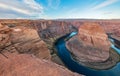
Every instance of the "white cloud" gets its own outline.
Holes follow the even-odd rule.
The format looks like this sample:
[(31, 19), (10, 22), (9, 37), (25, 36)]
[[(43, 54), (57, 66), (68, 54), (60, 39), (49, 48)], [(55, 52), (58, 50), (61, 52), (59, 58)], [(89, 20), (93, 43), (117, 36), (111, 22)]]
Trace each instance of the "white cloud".
[(48, 0), (48, 6), (54, 9), (57, 9), (59, 7), (61, 0)]
[(34, 0), (13, 0), (9, 1), (5, 0), (0, 0), (0, 18), (33, 18), (37, 17), (37, 15), (41, 14), (43, 10), (43, 7)]
[(105, 0), (105, 1), (100, 4), (99, 4), (92, 9), (96, 9), (95, 10), (103, 8), (112, 4), (117, 2), (118, 1), (120, 0)]
[(33, 9), (37, 10), (44, 9), (36, 2), (34, 1), (36, 0), (23, 0), (23, 2)]

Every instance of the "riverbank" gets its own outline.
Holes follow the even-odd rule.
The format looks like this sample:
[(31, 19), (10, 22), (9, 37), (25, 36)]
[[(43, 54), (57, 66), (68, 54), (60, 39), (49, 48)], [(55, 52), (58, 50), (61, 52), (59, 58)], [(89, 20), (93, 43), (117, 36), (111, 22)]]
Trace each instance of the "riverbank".
[[(110, 55), (108, 59), (102, 62), (82, 62), (81, 60), (81, 62), (75, 58), (76, 57), (72, 54), (70, 54), (72, 59), (73, 59), (80, 64), (86, 67), (98, 70), (102, 70), (109, 69), (115, 66), (120, 60), (120, 55), (118, 54), (119, 53), (114, 50), (116, 49), (110, 48)], [(77, 34), (77, 32), (71, 32), (73, 33), (69, 34), (70, 36), (68, 37), (65, 36), (69, 36), (67, 35), (62, 37), (57, 40), (56, 42), (60, 40), (61, 38), (65, 37), (67, 37), (65, 39), (63, 40), (67, 41), (73, 36)], [(62, 62), (62, 61), (60, 57), (59, 59), (59, 54), (57, 53), (60, 53), (56, 50), (58, 49), (53, 49), (56, 51), (56, 55), (58, 60), (57, 63), (59, 64), (63, 65), (64, 66), (65, 66), (64, 62)], [(55, 48), (55, 46), (53, 47)], [(61, 63), (61, 62), (63, 63), (62, 64)], [(70, 53), (70, 52), (69, 51), (69, 53)], [(60, 63), (59, 63), (59, 62), (60, 62)]]
[[(106, 69), (109, 69), (113, 67), (120, 61), (120, 56), (119, 53), (117, 52), (117, 50), (115, 50), (115, 48), (113, 49), (113, 47), (110, 47), (110, 49), (109, 49), (109, 58), (104, 61), (94, 62), (94, 61), (93, 62), (90, 62), (90, 61), (85, 61), (85, 59), (82, 60), (78, 59), (78, 57), (75, 56), (70, 50), (73, 50), (73, 51), (77, 49), (73, 49), (72, 47), (71, 49), (68, 49), (70, 52), (72, 58), (80, 64), (89, 68), (96, 69), (96, 70), (106, 70)], [(85, 51), (85, 49), (88, 49), (86, 47), (82, 46), (82, 44), (77, 45), (78, 46), (80, 45), (80, 47), (79, 48), (82, 48), (80, 50), (82, 50), (83, 49)], [(78, 40), (74, 40), (74, 39), (78, 39), (74, 37), (74, 39), (73, 39), (74, 41), (71, 42), (71, 43), (74, 43), (74, 41), (77, 41), (77, 43), (81, 43)], [(90, 50), (96, 49), (94, 48)], [(66, 47), (68, 48), (67, 44)], [(73, 44), (70, 44), (73, 45)], [(86, 54), (84, 56), (86, 55), (87, 56)], [(85, 52), (86, 53), (86, 52)], [(83, 53), (84, 54), (84, 53)], [(82, 59), (82, 58), (81, 59)]]
[[(65, 41), (66, 37), (67, 39), (69, 38), (65, 36), (57, 40), (56, 44), (55, 44), (57, 51), (58, 54), (61, 59), (64, 63), (67, 68), (75, 72), (88, 76), (119, 76), (119, 72), (120, 73), (118, 70), (120, 66), (120, 64), (119, 63), (114, 65), (110, 68), (102, 70), (97, 70), (92, 68), (86, 67), (87, 66), (80, 64), (82, 63), (79, 63), (75, 60), (73, 58), (68, 50), (65, 46)], [(116, 53), (118, 52), (113, 51), (113, 48), (110, 52), (112, 53), (110, 53), (111, 57), (106, 61), (105, 60), (106, 64), (104, 64), (104, 67), (102, 63), (100, 64), (99, 62), (99, 64), (98, 63), (94, 64), (96, 63), (92, 64), (96, 67), (95, 65), (97, 65), (101, 64), (100, 65), (99, 67), (103, 66), (104, 69), (105, 66), (110, 67), (107, 65), (115, 62), (117, 63), (119, 61), (118, 57), (120, 56)], [(87, 63), (86, 65), (88, 65)]]
[[(105, 70), (110, 69), (117, 65), (118, 62), (120, 62), (120, 56), (114, 49), (110, 48), (110, 55), (108, 59), (106, 61), (102, 62), (80, 62), (77, 60), (75, 60), (79, 62), (78, 63), (82, 65), (93, 69), (100, 70)], [(75, 57), (73, 56), (72, 56), (73, 58)]]

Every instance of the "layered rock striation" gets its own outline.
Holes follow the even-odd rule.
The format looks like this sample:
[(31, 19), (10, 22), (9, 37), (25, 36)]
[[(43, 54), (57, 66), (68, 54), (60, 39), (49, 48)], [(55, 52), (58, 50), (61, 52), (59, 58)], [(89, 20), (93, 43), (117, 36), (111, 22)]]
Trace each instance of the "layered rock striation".
[(12, 27), (7, 26), (9, 25), (1, 25), (0, 28), (0, 40), (1, 38), (0, 43), (0, 49), (2, 53), (7, 52), (7, 51), (13, 53), (23, 54), (24, 53), (28, 54), (32, 54), (39, 58), (46, 59), (50, 60), (51, 58), (50, 52), (48, 48), (47, 47), (46, 43), (42, 40), (40, 38), (36, 30), (32, 28), (31, 29), (28, 25), (27, 27), (21, 25), (17, 26), (15, 25)]
[(67, 34), (68, 34), (73, 31), (77, 31), (78, 30), (69, 23), (64, 22), (62, 21), (63, 22), (57, 21), (42, 21), (40, 22), (35, 25), (37, 28), (39, 34), (42, 40), (43, 40), (47, 43), (50, 48), (53, 48), (54, 44), (55, 41), (59, 38)]
[[(78, 61), (80, 63), (89, 67), (97, 69), (106, 69), (111, 67), (116, 64), (119, 60), (118, 58), (120, 56), (116, 54), (115, 52), (114, 55), (115, 53), (117, 57), (117, 58), (114, 59), (113, 54), (113, 53), (111, 50), (110, 52), (110, 43), (106, 34), (105, 33), (105, 32), (100, 25), (96, 23), (88, 22), (89, 23), (85, 23), (81, 26), (80, 27), (77, 35), (69, 40), (67, 41), (66, 46), (68, 48), (72, 55), (74, 59)], [(113, 60), (108, 60), (111, 58)], [(111, 62), (115, 61), (114, 62), (114, 63)], [(107, 64), (108, 66), (105, 65)], [(103, 66), (105, 67), (100, 67)], [(112, 54), (109, 53), (111, 53), (112, 52)], [(109, 63), (111, 64), (108, 64)]]
[[(48, 47), (44, 41), (40, 38), (37, 31), (35, 27), (31, 25), (30, 26), (26, 24), (22, 25), (24, 24), (14, 23), (14, 22), (12, 23), (2, 23), (0, 26), (0, 53), (1, 51), (0, 58), (0, 62), (1, 60), (0, 67), (0, 76), (22, 76), (42, 76), (81, 76), (80, 74), (74, 73), (70, 71), (64, 67), (60, 66), (56, 64), (51, 61), (52, 60), (51, 56), (50, 51), (48, 48)], [(44, 59), (46, 60), (43, 60)]]

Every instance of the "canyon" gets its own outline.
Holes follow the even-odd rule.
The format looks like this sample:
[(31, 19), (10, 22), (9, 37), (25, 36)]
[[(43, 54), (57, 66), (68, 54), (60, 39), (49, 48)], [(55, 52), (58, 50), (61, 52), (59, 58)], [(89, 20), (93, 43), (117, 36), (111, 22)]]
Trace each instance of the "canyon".
[[(0, 53), (1, 51), (0, 59), (3, 63), (0, 63), (1, 70), (0, 71), (0, 75), (2, 76), (6, 75), (7, 76), (15, 76), (13, 75), (19, 76), (23, 75), (27, 76), (31, 76), (35, 75), (37, 76), (41, 75), (46, 76), (80, 76), (82, 75), (72, 72), (66, 68), (64, 64), (59, 57), (57, 53), (58, 53), (56, 48), (55, 47), (55, 42), (60, 38), (72, 32), (78, 32), (78, 34), (67, 41), (66, 42), (66, 46), (70, 53), (72, 58), (84, 66), (85, 66), (96, 69), (106, 69), (110, 68), (114, 66), (118, 63), (120, 58), (119, 55), (109, 46), (111, 45), (109, 40), (107, 34), (110, 34), (112, 38), (113, 37), (118, 40), (120, 40), (120, 20), (74, 20), (76, 19), (70, 20), (21, 20), (11, 20), (7, 20), (1, 19), (0, 22)], [(46, 73), (47, 68), (48, 69), (49, 69), (48, 73)], [(18, 64), (21, 63), (22, 65)], [(35, 70), (35, 71), (32, 70), (36, 69)], [(40, 72), (37, 71), (41, 70), (40, 71)]]

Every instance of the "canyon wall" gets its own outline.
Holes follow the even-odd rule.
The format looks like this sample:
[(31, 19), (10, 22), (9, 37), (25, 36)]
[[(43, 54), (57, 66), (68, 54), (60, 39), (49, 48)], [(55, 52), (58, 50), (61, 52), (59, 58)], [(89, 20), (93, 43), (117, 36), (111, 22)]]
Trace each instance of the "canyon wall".
[[(119, 21), (115, 21), (107, 20), (109, 21), (93, 20), (73, 20), (65, 21), (67, 20), (62, 21), (56, 20), (0, 20), (0, 52), (4, 55), (0, 55), (1, 61), (3, 61), (5, 65), (1, 64), (0, 65), (1, 66), (3, 66), (1, 70), (1, 71), (5, 70), (7, 72), (11, 69), (9, 68), (11, 63), (16, 65), (18, 63), (14, 62), (16, 63), (10, 61), (9, 58), (15, 60), (16, 60), (15, 57), (17, 58), (19, 55), (24, 54), (26, 55), (22, 57), (25, 57), (27, 60), (26, 54), (28, 55), (29, 54), (36, 57), (40, 59), (41, 63), (43, 62), (43, 65), (47, 63), (45, 62), (44, 64), (44, 59), (48, 61), (49, 62), (50, 60), (50, 64), (54, 65), (55, 64), (51, 63), (53, 50), (55, 50), (54, 43), (61, 37), (74, 31), (78, 31), (78, 35), (75, 36), (68, 41), (66, 45), (70, 52), (72, 57), (81, 64), (86, 66), (89, 67), (97, 69), (104, 69), (109, 68), (115, 65), (119, 60), (119, 55), (110, 48), (110, 44), (108, 40), (107, 35), (104, 33), (109, 33), (113, 36), (119, 40), (120, 38), (120, 23)], [(65, 76), (76, 76), (80, 76), (77, 74), (73, 74), (75, 73), (71, 72), (68, 73), (68, 71), (62, 72), (65, 70), (62, 70), (61, 73), (67, 73)], [(30, 61), (24, 61), (20, 60), (20, 59), (17, 61), (22, 61), (21, 63), (25, 63)], [(56, 75), (60, 75), (64, 76), (64, 75), (63, 75), (59, 73), (54, 74)], [(60, 61), (61, 62), (57, 57), (56, 60), (58, 61), (58, 65)], [(34, 58), (29, 60), (31, 60), (32, 63)], [(47, 72), (44, 69), (43, 73)], [(8, 58), (8, 62), (6, 59), (4, 58)], [(31, 67), (31, 70), (35, 69)], [(54, 76), (52, 72), (50, 75), (52, 75)], [(60, 69), (57, 69), (57, 73), (59, 70)], [(14, 66), (18, 68), (19, 66), (18, 66)], [(44, 67), (46, 68), (46, 64)], [(9, 65), (6, 67), (4, 66)], [(8, 64), (6, 63), (7, 61), (8, 63)], [(22, 66), (20, 66), (20, 67), (24, 67)], [(8, 71), (6, 69), (7, 67)], [(28, 74), (30, 72), (29, 70)], [(29, 69), (28, 67), (27, 70)]]
[[(0, 26), (0, 61), (1, 61), (0, 66), (0, 76), (22, 76), (34, 76), (32, 75), (39, 76), (83, 76), (81, 75), (70, 71), (64, 67), (54, 63), (52, 60), (51, 56), (50, 51), (48, 48), (47, 44), (43, 41), (44, 39), (44, 37), (39, 38), (38, 31), (40, 32), (44, 30), (45, 30), (46, 27), (42, 26), (38, 24), (38, 25), (42, 27), (42, 29), (38, 28), (36, 28), (34, 21), (27, 21), (29, 22), (24, 21), (24, 20), (20, 22), (21, 21), (16, 21), (16, 20), (11, 22), (11, 20), (9, 21), (1, 21)], [(61, 35), (60, 34), (58, 31), (56, 34), (56, 31), (57, 29), (62, 27), (58, 26), (60, 27), (55, 27), (55, 33), (57, 36), (62, 36), (62, 34), (63, 32), (61, 28), (59, 31), (62, 31)], [(42, 35), (47, 35), (46, 33), (42, 33)], [(54, 33), (50, 33), (51, 35)], [(57, 26), (57, 23), (56, 25), (53, 26)], [(51, 36), (49, 34), (50, 38)], [(65, 33), (65, 28), (64, 31)], [(54, 37), (53, 35), (52, 38)], [(47, 39), (46, 36), (45, 38)], [(48, 38), (49, 41), (49, 36)], [(63, 26), (62, 28), (64, 28)]]
[(50, 49), (53, 48), (55, 41), (59, 38), (74, 31), (76, 31), (78, 30), (69, 23), (67, 23), (63, 21), (62, 22), (56, 21), (42, 21), (37, 23), (36, 23), (33, 25), (37, 28), (39, 36), (40, 36), (40, 38), (48, 44), (48, 46)]

